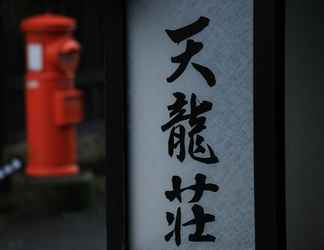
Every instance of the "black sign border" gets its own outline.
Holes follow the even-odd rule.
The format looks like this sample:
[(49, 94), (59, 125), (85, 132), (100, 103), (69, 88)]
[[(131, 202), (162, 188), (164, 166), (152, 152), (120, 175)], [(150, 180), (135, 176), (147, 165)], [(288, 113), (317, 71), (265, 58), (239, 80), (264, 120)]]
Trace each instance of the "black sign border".
[[(256, 250), (286, 250), (286, 244), (285, 169), (284, 97), (285, 59), (285, 1), (281, 0), (262, 1), (254, 0), (254, 145), (255, 201), (256, 237)], [(108, 1), (103, 18), (104, 24), (105, 63), (106, 81), (106, 115), (107, 137), (106, 143), (107, 153), (107, 245), (109, 250), (129, 250), (128, 231), (129, 227), (128, 194), (128, 136), (128, 132), (127, 94), (127, 34), (126, 29), (127, 1)]]

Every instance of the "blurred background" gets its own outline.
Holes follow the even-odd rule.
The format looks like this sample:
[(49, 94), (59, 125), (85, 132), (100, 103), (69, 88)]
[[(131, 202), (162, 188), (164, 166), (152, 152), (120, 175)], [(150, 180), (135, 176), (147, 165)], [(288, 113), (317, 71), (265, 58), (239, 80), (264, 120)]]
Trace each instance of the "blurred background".
[[(20, 201), (21, 206), (17, 208), (6, 208), (7, 197), (12, 198), (10, 194), (13, 184), (11, 178), (0, 180), (0, 215), (0, 250), (13, 249), (45, 250), (58, 249), (106, 249), (105, 188), (105, 123), (104, 116), (105, 110), (104, 61), (103, 30), (99, 4), (95, 1), (73, 1), (5, 0), (0, 2), (0, 42), (1, 62), (0, 79), (1, 105), (0, 109), (2, 128), (0, 133), (2, 141), (1, 155), (0, 160), (2, 165), (14, 156), (18, 156), (22, 159), (26, 160), (26, 143), (24, 81), (25, 67), (24, 37), (19, 28), (21, 22), (24, 18), (46, 12), (64, 15), (75, 18), (77, 22), (75, 36), (81, 45), (81, 58), (76, 80), (76, 87), (83, 91), (84, 97), (85, 119), (77, 126), (78, 140), (78, 162), (82, 171), (90, 171), (95, 177), (95, 199), (93, 208), (71, 213), (54, 213), (37, 204), (42, 202), (39, 196), (33, 198), (31, 193), (29, 198), (16, 196), (15, 199)], [(34, 203), (22, 204), (33, 199)]]
[(4, 63), (4, 81), (2, 84), (3, 95), (5, 99), (5, 117), (2, 121), (5, 142), (6, 142), (4, 156), (14, 153), (23, 156), (25, 152), (25, 121), (24, 88), (25, 60), (23, 35), (20, 30), (19, 26), (23, 18), (34, 15), (41, 14), (47, 11), (68, 16), (73, 17), (77, 20), (77, 28), (75, 36), (82, 46), (80, 64), (78, 70), (76, 82), (76, 86), (84, 92), (85, 96), (85, 120), (79, 127), (79, 160), (83, 163), (91, 163), (104, 160), (105, 154), (104, 140), (100, 140), (104, 135), (104, 71), (103, 40), (102, 23), (98, 14), (98, 10), (94, 3), (89, 4), (89, 1), (78, 1), (77, 5), (71, 1), (34, 1), (36, 0), (22, 1), (15, 0), (13, 1), (2, 1), (0, 6), (1, 24), (1, 57)]
[(324, 144), (324, 76), (323, 72), (324, 64), (323, 58), (324, 52), (324, 32), (323, 28), (324, 18), (324, 2), (320, 0), (286, 0), (286, 17), (286, 177), (287, 219), (288, 250), (324, 250), (324, 187), (323, 183), (324, 173), (324, 156), (323, 152)]

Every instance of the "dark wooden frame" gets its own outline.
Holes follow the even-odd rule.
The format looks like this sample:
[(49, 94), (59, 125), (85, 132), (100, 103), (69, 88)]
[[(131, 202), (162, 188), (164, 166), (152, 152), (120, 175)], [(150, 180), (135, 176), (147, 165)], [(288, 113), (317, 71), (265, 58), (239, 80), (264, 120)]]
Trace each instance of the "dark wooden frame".
[(284, 97), (285, 63), (284, 59), (285, 51), (285, 1), (275, 0), (263, 2), (255, 0), (254, 11), (254, 144), (255, 152), (254, 156), (255, 164), (255, 202), (256, 234), (256, 250), (282, 250), (286, 249), (286, 219), (285, 196), (285, 152)]
[(126, 249), (127, 235), (127, 221), (126, 217), (127, 213), (126, 207), (127, 195), (126, 189), (127, 179), (126, 171), (127, 161), (127, 152), (126, 107), (126, 84), (127, 80), (126, 73), (126, 29), (125, 25), (126, 9), (126, 1), (107, 1), (108, 5), (105, 9), (107, 10), (103, 17), (104, 29), (105, 62), (106, 98), (106, 109), (107, 139), (106, 143), (107, 155), (107, 179), (106, 183), (107, 191), (107, 248), (110, 250), (117, 250)]
[[(255, 156), (255, 186), (256, 250), (286, 250), (285, 185), (284, 122), (284, 23), (285, 1), (281, 0), (264, 1), (254, 0), (254, 134)], [(104, 17), (105, 37), (105, 55), (106, 69), (107, 125), (107, 221), (108, 228), (107, 233), (108, 250), (129, 249), (128, 242), (127, 165), (128, 136), (127, 125), (127, 81), (126, 58), (127, 54), (126, 47), (126, 22), (127, 0), (125, 1), (109, 1), (108, 7)]]

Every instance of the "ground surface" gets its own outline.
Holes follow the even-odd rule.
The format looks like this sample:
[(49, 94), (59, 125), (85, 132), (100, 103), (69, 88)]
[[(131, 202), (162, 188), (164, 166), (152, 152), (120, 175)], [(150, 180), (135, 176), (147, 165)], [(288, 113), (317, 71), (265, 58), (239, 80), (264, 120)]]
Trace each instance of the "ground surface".
[(47, 210), (40, 206), (38, 208), (33, 204), (26, 204), (10, 213), (0, 214), (0, 249), (3, 250), (106, 250), (106, 209), (104, 188), (97, 189), (94, 206), (83, 211), (77, 212), (53, 212)]

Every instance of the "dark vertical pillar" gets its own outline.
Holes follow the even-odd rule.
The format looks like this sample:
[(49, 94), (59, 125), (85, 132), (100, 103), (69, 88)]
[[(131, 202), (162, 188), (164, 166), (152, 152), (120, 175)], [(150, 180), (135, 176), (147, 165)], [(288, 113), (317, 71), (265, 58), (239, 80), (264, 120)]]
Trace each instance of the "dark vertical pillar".
[(126, 157), (127, 153), (126, 112), (126, 69), (125, 65), (126, 51), (125, 45), (126, 41), (125, 32), (125, 1), (109, 1), (104, 13), (104, 44), (105, 62), (106, 106), (107, 142), (107, 163), (109, 168), (107, 176), (107, 201), (110, 201), (107, 205), (107, 220), (108, 228), (107, 233), (108, 250), (116, 250), (125, 249), (125, 242), (127, 237), (126, 232), (126, 184)]
[(255, 37), (254, 42), (254, 104), (255, 136), (254, 140), (255, 146), (255, 176), (256, 218), (256, 249), (286, 249), (285, 196), (285, 173), (284, 112), (284, 21), (285, 1), (277, 0), (263, 2), (255, 0), (254, 33)]
[(323, 72), (324, 66), (324, 30), (323, 26), (324, 20), (323, 10), (324, 2), (320, 0), (287, 0), (286, 47), (286, 123), (287, 177), (287, 200), (288, 250), (320, 250), (324, 249), (324, 164), (324, 76)]

